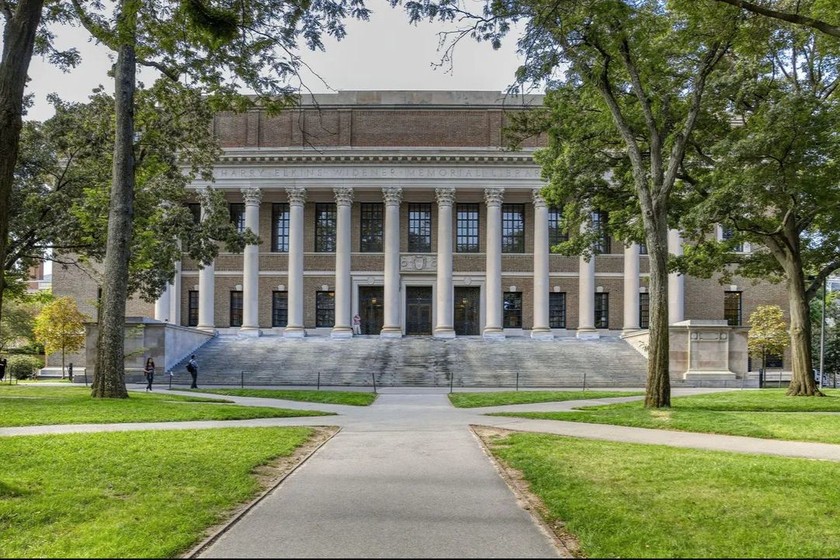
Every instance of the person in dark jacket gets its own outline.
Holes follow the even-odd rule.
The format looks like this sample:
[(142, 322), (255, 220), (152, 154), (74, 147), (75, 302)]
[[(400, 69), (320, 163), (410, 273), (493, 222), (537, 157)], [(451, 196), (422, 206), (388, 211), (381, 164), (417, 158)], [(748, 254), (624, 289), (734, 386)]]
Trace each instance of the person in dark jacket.
[(152, 391), (152, 387), (154, 376), (155, 369), (155, 365), (153, 360), (150, 356), (146, 362), (144, 372), (147, 382), (146, 392)]
[(192, 382), (190, 388), (197, 388), (197, 377), (198, 369), (197, 362), (195, 358), (195, 355), (191, 355), (189, 362), (187, 364), (187, 371), (191, 374)]

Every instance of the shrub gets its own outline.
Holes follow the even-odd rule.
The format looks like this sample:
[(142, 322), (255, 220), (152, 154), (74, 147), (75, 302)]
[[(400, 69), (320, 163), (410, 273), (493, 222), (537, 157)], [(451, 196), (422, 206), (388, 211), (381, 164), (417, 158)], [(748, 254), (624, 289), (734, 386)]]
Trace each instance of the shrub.
[(13, 355), (8, 357), (7, 375), (13, 375), (19, 380), (31, 378), (36, 371), (44, 367), (44, 360), (38, 356), (26, 355)]

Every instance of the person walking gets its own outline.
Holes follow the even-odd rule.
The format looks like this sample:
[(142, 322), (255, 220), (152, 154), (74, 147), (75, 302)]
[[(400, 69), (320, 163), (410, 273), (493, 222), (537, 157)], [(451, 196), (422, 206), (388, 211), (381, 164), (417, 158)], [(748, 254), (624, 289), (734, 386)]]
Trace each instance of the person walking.
[(2, 358), (1, 360), (0, 358), (0, 382), (4, 380), (6, 372), (7, 364), (7, 360), (6, 358)]
[(358, 313), (356, 313), (353, 318), (352, 321), (352, 326), (353, 334), (356, 335), (360, 335), (361, 331), (360, 327), (361, 321), (360, 317)]
[(187, 364), (187, 371), (191, 374), (192, 382), (190, 388), (197, 389), (197, 377), (198, 369), (197, 362), (195, 358), (195, 355), (191, 355), (190, 359)]
[(150, 356), (145, 363), (144, 372), (147, 382), (146, 392), (152, 391), (152, 387), (154, 376), (155, 368), (155, 364), (152, 358)]

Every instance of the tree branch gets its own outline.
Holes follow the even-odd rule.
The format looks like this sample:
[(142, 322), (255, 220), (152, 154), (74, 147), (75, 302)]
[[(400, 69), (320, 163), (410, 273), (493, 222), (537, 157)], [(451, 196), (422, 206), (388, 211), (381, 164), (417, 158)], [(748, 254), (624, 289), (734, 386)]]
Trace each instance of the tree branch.
[(137, 58), (137, 63), (143, 66), (154, 68), (173, 81), (178, 82), (180, 77), (180, 71), (173, 68), (168, 67), (158, 62), (150, 60), (141, 59)]
[(713, 0), (718, 2), (727, 4), (767, 17), (815, 29), (833, 37), (840, 37), (840, 26), (832, 25), (826, 22), (805, 16), (768, 8), (759, 5), (755, 3), (742, 0)]

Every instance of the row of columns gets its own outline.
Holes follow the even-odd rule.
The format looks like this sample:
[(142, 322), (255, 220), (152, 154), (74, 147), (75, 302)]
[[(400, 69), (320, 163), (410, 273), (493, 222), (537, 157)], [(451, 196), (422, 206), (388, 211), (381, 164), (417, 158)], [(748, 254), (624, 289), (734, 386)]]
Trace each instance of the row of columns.
[[(433, 335), (442, 338), (454, 337), (453, 231), (452, 221), (456, 190), (452, 188), (438, 188), (435, 192), (438, 207), (436, 324)], [(488, 188), (483, 192), (487, 209), (484, 338), (503, 338), (501, 251), (503, 188)], [(402, 337), (400, 314), (400, 209), (402, 188), (383, 188), (385, 211), (384, 238), (384, 324), (381, 337)], [(351, 216), (353, 193), (352, 188), (334, 188), (337, 207), (335, 285), (335, 325), (332, 332), (334, 338), (352, 337)], [(303, 317), (304, 304), (303, 259), (304, 206), (307, 192), (302, 188), (286, 188), (290, 210), (288, 268), (288, 321), (283, 335), (287, 337), (304, 337)], [(532, 193), (535, 208), (534, 231), (534, 321), (531, 333), (532, 338), (549, 338), (553, 337), (549, 323), (549, 261), (548, 206), (538, 189)], [(247, 245), (244, 250), (243, 267), (243, 322), (239, 333), (258, 335), (259, 245)], [(639, 245), (634, 243), (624, 249), (624, 331), (639, 329)], [(595, 287), (595, 259), (581, 257), (579, 263), (579, 294), (591, 294), (591, 297), (579, 297), (579, 320), (577, 336), (583, 338), (596, 337), (594, 301)], [(199, 271), (198, 329), (215, 329), (214, 264), (210, 263)], [(671, 323), (683, 320), (684, 298), (683, 276), (672, 273), (669, 277), (669, 306)], [(249, 188), (241, 190), (245, 203), (245, 226), (255, 233), (259, 228), (260, 189)], [(180, 323), (180, 305), (173, 305), (172, 293), (180, 294), (180, 284), (170, 286), (156, 304), (155, 317)], [(682, 254), (680, 233), (673, 229), (668, 236), (669, 253)], [(180, 283), (180, 274), (176, 274), (176, 282)]]

